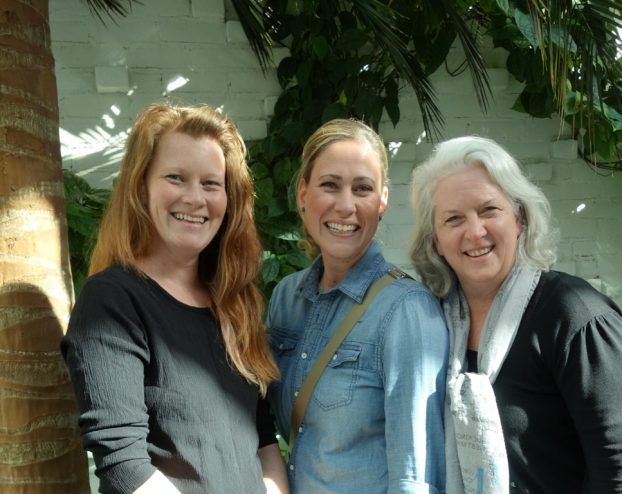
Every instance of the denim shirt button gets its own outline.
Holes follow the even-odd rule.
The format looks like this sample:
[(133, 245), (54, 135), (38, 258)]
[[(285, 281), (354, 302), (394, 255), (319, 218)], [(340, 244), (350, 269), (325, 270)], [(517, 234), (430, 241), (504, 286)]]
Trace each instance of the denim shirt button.
[(306, 352), (303, 352), (301, 355), (301, 357), (304, 361), (305, 358), (306, 360), (308, 356)]
[(298, 430), (299, 433), (301, 433), (303, 429), (303, 428), (301, 425)]
[(336, 360), (337, 358), (337, 354), (335, 353), (332, 358), (332, 360)]
[(297, 390), (294, 394), (295, 397), (297, 397), (299, 393)]
[(292, 464), (290, 464), (289, 467), (290, 470), (294, 470), (294, 465)]

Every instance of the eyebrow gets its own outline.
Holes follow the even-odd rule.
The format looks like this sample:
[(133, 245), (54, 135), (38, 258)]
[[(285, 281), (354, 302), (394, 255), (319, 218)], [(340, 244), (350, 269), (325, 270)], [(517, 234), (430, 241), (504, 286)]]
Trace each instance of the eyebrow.
[[(320, 177), (319, 175), (318, 180), (322, 180), (330, 178), (330, 179), (339, 180), (343, 180), (343, 177), (341, 175), (333, 174), (326, 174), (321, 176)], [(375, 183), (375, 181), (372, 177), (362, 176), (356, 176), (358, 177), (354, 177), (353, 181), (357, 182), (360, 181), (370, 181), (374, 183)]]
[[(439, 210), (440, 213), (445, 214), (452, 214), (459, 213), (462, 211), (459, 209), (448, 209), (444, 210)], [(494, 203), (495, 199), (490, 199), (482, 203), (478, 204), (477, 208), (485, 207)]]

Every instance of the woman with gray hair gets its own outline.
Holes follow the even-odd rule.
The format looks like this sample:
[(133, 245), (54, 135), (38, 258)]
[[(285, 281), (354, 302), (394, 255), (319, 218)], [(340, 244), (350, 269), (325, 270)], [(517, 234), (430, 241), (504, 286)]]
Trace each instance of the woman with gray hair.
[(416, 221), (411, 258), (423, 282), (441, 299), (450, 332), (450, 351), (445, 412), (447, 471), (447, 494), (470, 493), (524, 493), (537, 494), (622, 493), (622, 387), (618, 378), (622, 356), (622, 314), (617, 306), (582, 279), (550, 269), (556, 259), (554, 246), (555, 234), (550, 225), (550, 206), (544, 194), (526, 178), (513, 157), (492, 140), (471, 136), (452, 139), (439, 144), (430, 158), (413, 171), (411, 192)]

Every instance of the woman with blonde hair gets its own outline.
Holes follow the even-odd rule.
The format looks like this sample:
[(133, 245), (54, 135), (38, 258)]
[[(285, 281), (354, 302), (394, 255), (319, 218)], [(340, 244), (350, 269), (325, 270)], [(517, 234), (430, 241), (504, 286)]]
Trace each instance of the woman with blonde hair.
[(102, 493), (252, 493), (287, 492), (283, 467), (267, 407), (258, 405), (258, 398), (279, 375), (267, 344), (262, 318), (262, 298), (255, 284), (260, 267), (261, 248), (253, 220), (253, 187), (245, 158), (246, 148), (233, 122), (209, 106), (183, 107), (156, 104), (144, 110), (133, 125), (118, 178), (102, 223), (90, 266), (90, 276), (78, 297), (62, 347), (78, 400), (83, 443), (94, 455)]
[[(283, 377), (272, 385), (269, 394), (279, 429), (292, 447), (287, 468), (292, 492), (299, 494), (439, 494), (444, 491), (444, 442), (442, 418), (448, 337), (439, 304), (429, 291), (386, 261), (375, 235), (388, 201), (388, 161), (385, 146), (378, 134), (360, 120), (335, 119), (325, 123), (310, 136), (303, 149), (297, 192), (297, 202), (304, 225), (307, 251), (315, 258), (310, 267), (286, 277), (276, 286), (269, 304), (268, 326), (272, 348)], [(310, 394), (308, 382), (324, 355), (329, 359)], [(340, 333), (344, 319), (352, 329), (335, 348), (333, 340)], [(362, 312), (358, 311), (383, 280), (389, 280)], [(305, 396), (309, 397), (305, 408), (300, 405)]]

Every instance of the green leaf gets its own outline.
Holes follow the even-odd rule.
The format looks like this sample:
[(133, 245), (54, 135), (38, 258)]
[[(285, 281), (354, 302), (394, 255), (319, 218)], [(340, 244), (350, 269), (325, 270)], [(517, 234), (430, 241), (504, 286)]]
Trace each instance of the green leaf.
[(285, 255), (285, 258), (288, 263), (299, 268), (306, 268), (310, 264), (310, 260), (302, 250), (297, 250), (289, 253)]
[(339, 103), (334, 103), (327, 105), (323, 112), (321, 119), (323, 123), (331, 120), (337, 118), (347, 118), (348, 114), (344, 106)]
[(314, 38), (311, 42), (313, 51), (317, 59), (321, 61), (325, 59), (326, 55), (329, 53), (330, 47), (326, 39), (322, 36)]
[(250, 168), (253, 176), (255, 180), (259, 180), (264, 178), (270, 176), (270, 171), (266, 165), (257, 161), (256, 163), (252, 164)]
[(509, 1), (507, 0), (496, 0), (496, 3), (498, 6), (504, 13), (509, 14), (510, 10)]
[(514, 12), (514, 18), (517, 26), (520, 31), (523, 35), (528, 41), (531, 45), (534, 50), (538, 47), (538, 42), (535, 33), (533, 24), (532, 19), (530, 15), (524, 13), (517, 8)]
[(272, 253), (268, 258), (264, 259), (262, 266), (261, 273), (261, 278), (264, 283), (268, 283), (277, 279), (280, 267), (280, 264), (276, 256), (275, 257)]
[(255, 184), (255, 190), (258, 204), (263, 205), (268, 205), (273, 196), (274, 190), (273, 182), (270, 177), (266, 177), (256, 181)]

